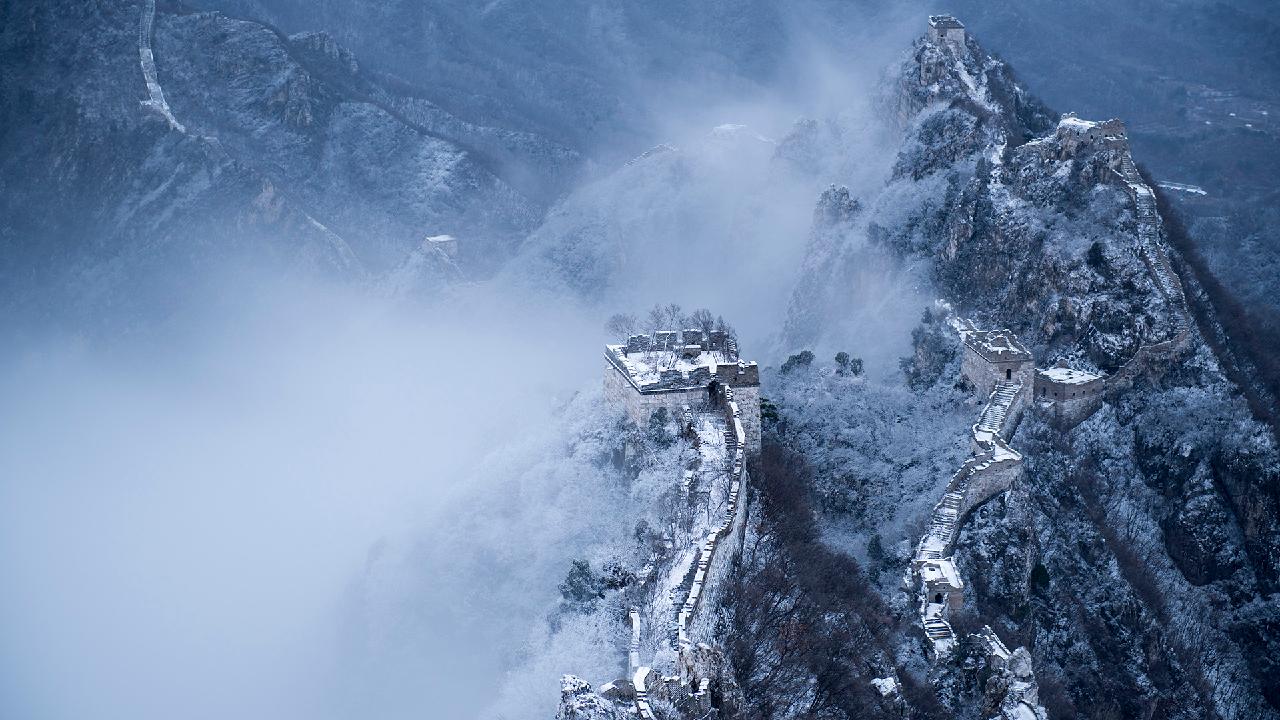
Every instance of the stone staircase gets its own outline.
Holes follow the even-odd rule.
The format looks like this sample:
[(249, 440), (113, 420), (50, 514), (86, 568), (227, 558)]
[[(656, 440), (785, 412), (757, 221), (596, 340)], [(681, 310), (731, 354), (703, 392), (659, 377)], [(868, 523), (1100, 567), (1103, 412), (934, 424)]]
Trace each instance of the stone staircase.
[(993, 435), (1001, 434), (1004, 430), (1006, 421), (1010, 416), (1013, 405), (1022, 389), (1022, 383), (1015, 381), (1000, 381), (996, 386), (987, 405), (982, 412), (974, 430)]
[(641, 632), (639, 612), (636, 608), (631, 608), (628, 613), (631, 630), (631, 637), (628, 655), (628, 670), (633, 673), (640, 668), (640, 650)]
[[(956, 635), (946, 616), (946, 604), (930, 602), (921, 572), (926, 566), (939, 563), (951, 564), (950, 554), (963, 516), (973, 505), (989, 496), (991, 483), (983, 483), (982, 487), (972, 487), (973, 481), (984, 473), (995, 472), (1021, 460), (1021, 455), (1007, 444), (1003, 437), (1016, 423), (1023, 394), (1023, 382), (1016, 380), (998, 381), (972, 429), (975, 451), (952, 476), (943, 495), (934, 507), (926, 530), (917, 547), (912, 563), (912, 574), (908, 576), (912, 589), (919, 593), (921, 625), (926, 638), (930, 643), (936, 656), (944, 655), (953, 648)], [(968, 497), (973, 490), (982, 494), (977, 499)]]
[(942, 559), (949, 550), (954, 542), (967, 487), (968, 473), (967, 468), (962, 468), (952, 478), (944, 495), (935, 506), (930, 518), (926, 533), (920, 542), (915, 556), (917, 561)]
[(948, 640), (954, 640), (955, 634), (949, 622), (939, 614), (939, 615), (928, 617), (923, 621), (924, 631), (927, 638), (933, 642)]
[(636, 670), (632, 677), (634, 692), (634, 703), (638, 716), (643, 720), (655, 720), (649, 699), (649, 683), (652, 672), (651, 668), (643, 666)]

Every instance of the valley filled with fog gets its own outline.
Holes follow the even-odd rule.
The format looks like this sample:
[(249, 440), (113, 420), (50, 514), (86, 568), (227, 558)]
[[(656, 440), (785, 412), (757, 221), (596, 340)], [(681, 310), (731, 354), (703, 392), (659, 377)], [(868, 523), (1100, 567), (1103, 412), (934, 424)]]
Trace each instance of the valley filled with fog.
[[(577, 672), (598, 686), (626, 669), (625, 637), (599, 614), (565, 612), (562, 584), (577, 558), (599, 568), (632, 549), (677, 464), (665, 455), (636, 472), (622, 469), (615, 436), (626, 420), (602, 395), (609, 318), (676, 304), (675, 319), (705, 308), (732, 326), (744, 359), (758, 361), (796, 444), (823, 476), (816, 492), (842, 497), (843, 466), (882, 452), (861, 502), (882, 515), (883, 528), (833, 510), (821, 525), (832, 545), (864, 559), (870, 539), (904, 547), (960, 450), (975, 411), (945, 382), (928, 391), (903, 383), (931, 315), (968, 277), (939, 288), (929, 249), (898, 252), (963, 192), (955, 181), (913, 170), (933, 148), (901, 147), (907, 124), (890, 73), (923, 30), (924, 4), (622, 3), (396, 3), (233, 0), (143, 2), (88, 8), (66, 1), (31, 10), (4, 9), (4, 149), (0, 364), (0, 716), (19, 718), (553, 718), (561, 675)], [(1274, 284), (1274, 235), (1246, 211), (1265, 191), (1253, 188), (1190, 210), (1193, 229), (1232, 223), (1252, 229), (1246, 245), (1205, 245), (1208, 263), (1231, 279), (1257, 273), (1240, 295), (1255, 300)], [(864, 390), (785, 377), (784, 361), (806, 349), (826, 373), (841, 350), (861, 359)], [(176, 126), (137, 107), (149, 92), (139, 68), (138, 21), (155, 12), (154, 57)], [(1057, 54), (1017, 39), (1019, 19), (974, 8), (996, 37), (1034, 61), (1028, 77), (1055, 84)], [(825, 433), (866, 425), (887, 438), (846, 452), (828, 447)], [(1093, 110), (1116, 97), (1058, 83), (1052, 100)], [(1171, 113), (1151, 111), (1141, 142), (1163, 157)], [(1169, 179), (1214, 183), (1230, 173), (1171, 159)], [(1085, 250), (1093, 224), (1053, 229)], [(1117, 212), (1096, 194), (1076, 204), (1100, 215)], [(1261, 299), (1241, 316), (1275, 312)], [(1110, 57), (1102, 40), (1088, 58)]]
[[(406, 295), (376, 273), (359, 280), (280, 274), (254, 256), (220, 258), (156, 317), (150, 308), (128, 318), (98, 306), (73, 321), (16, 328), (4, 355), (0, 419), (3, 532), (5, 696), (25, 711), (52, 717), (142, 715), (332, 717), (544, 717), (555, 709), (555, 684), (566, 669), (617, 662), (613, 639), (563, 631), (549, 641), (547, 622), (571, 559), (627, 541), (633, 522), (625, 483), (603, 464), (603, 429), (618, 422), (601, 403), (603, 321), (616, 312), (646, 313), (656, 303), (709, 308), (734, 322), (744, 348), (763, 361), (781, 352), (779, 335), (807, 243), (816, 197), (834, 179), (868, 193), (884, 181), (891, 156), (875, 139), (889, 132), (869, 104), (884, 56), (877, 50), (853, 61), (821, 56), (807, 90), (758, 86), (737, 94), (716, 85), (648, 88), (655, 106), (670, 92), (683, 98), (641, 127), (664, 146), (626, 165), (610, 157), (568, 190), (510, 259), (490, 259), (500, 271), (429, 296)], [(922, 302), (884, 322), (871, 312), (849, 334), (885, 363), (870, 370), (886, 376), (895, 371)], [(795, 163), (778, 158), (796, 119), (813, 114), (832, 130)], [(868, 276), (867, 296), (915, 290)]]

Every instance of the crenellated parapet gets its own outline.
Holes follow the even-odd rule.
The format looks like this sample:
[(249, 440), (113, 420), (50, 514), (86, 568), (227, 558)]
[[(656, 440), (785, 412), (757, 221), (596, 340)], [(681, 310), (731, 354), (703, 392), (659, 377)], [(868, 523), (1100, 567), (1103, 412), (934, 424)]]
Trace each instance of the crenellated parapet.
[[(973, 453), (952, 477), (930, 516), (928, 528), (919, 542), (905, 581), (907, 589), (916, 595), (921, 625), (933, 659), (949, 657), (959, 641), (949, 620), (950, 613), (964, 606), (964, 583), (952, 555), (961, 522), (975, 508), (1007, 490), (1023, 475), (1022, 456), (1005, 440), (1015, 432), (1029, 391), (1033, 357), (1009, 330), (989, 331), (979, 329), (970, 321), (958, 319), (953, 322), (966, 347), (965, 375), (977, 388), (990, 387), (988, 400), (972, 428)], [(1004, 686), (1001, 709), (1008, 705), (1017, 714), (1009, 717), (1043, 720), (1046, 716), (1039, 702), (1029, 654), (1021, 647), (1012, 654), (988, 627), (971, 638), (983, 645)], [(1017, 657), (1020, 675), (1010, 670), (1010, 659)]]
[(682, 331), (661, 331), (648, 335), (631, 335), (625, 344), (606, 345), (605, 395), (608, 401), (624, 408), (631, 422), (640, 427), (646, 427), (654, 413), (665, 408), (670, 415), (677, 416), (685, 407), (706, 408), (714, 405), (723, 388), (732, 388), (737, 394), (746, 441), (743, 447), (752, 455), (759, 452), (761, 437), (759, 402), (760, 375), (758, 364), (739, 358), (736, 340), (726, 332), (691, 329)]

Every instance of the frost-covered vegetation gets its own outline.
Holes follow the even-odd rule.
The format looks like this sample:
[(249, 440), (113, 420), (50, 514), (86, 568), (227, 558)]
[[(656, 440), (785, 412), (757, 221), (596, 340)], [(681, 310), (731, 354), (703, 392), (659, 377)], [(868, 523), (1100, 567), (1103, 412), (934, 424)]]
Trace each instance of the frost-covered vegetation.
[[(696, 637), (708, 689), (651, 698), (661, 720), (687, 720), (717, 707), (721, 718), (990, 718), (1005, 682), (969, 634), (988, 624), (1011, 646), (1026, 646), (1049, 718), (1273, 718), (1280, 714), (1280, 475), (1274, 187), (1273, 10), (1264, 4), (960, 3), (976, 20), (964, 41), (908, 41), (924, 27), (893, 4), (419, 0), (214, 0), (90, 3), (51, 0), (0, 9), (0, 397), (0, 716), (551, 718), (562, 686), (561, 720), (634, 718), (626, 675), (634, 609), (655, 678), (687, 675), (669, 635), (710, 530), (722, 522), (726, 479), (726, 427), (661, 411), (632, 428), (600, 394), (600, 321), (622, 307), (605, 325), (611, 339), (662, 329), (724, 330), (763, 366), (764, 453), (749, 464), (745, 542), (716, 557)], [(943, 310), (1016, 331), (1044, 368), (1059, 360), (1098, 373), (1132, 370), (1076, 428), (1032, 409), (1014, 437), (1027, 471), (963, 521), (953, 559), (965, 583), (956, 654), (931, 662), (901, 578), (933, 505), (965, 456), (981, 399), (959, 377), (962, 351)], [(1160, 196), (1164, 232), (1189, 308), (1154, 281), (1129, 183), (1116, 180), (1121, 157), (1203, 176), (1187, 232)], [(1102, 115), (1144, 115), (1110, 145), (1080, 142), (975, 35), (1035, 59), (1045, 95)], [(1131, 366), (1140, 347), (1186, 339)], [(157, 96), (162, 83), (169, 119), (138, 103)], [(1140, 55), (1168, 66), (1140, 73)]]
[[(781, 444), (806, 458), (814, 474), (811, 482), (815, 506), (842, 529), (841, 540), (861, 555), (873, 534), (895, 555), (903, 552), (949, 478), (968, 452), (967, 431), (975, 410), (950, 381), (916, 393), (900, 379), (882, 384), (845, 372), (831, 360), (767, 376), (768, 399), (778, 407), (774, 430)], [(958, 374), (958, 360), (953, 353), (949, 369)]]

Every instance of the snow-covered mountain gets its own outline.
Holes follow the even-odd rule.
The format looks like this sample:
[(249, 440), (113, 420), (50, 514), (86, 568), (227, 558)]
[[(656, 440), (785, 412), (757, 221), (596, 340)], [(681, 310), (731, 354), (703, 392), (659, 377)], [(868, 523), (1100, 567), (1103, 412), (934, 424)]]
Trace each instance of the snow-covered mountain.
[[(723, 717), (1223, 717), (1275, 717), (1271, 651), (1278, 617), (1267, 601), (1278, 575), (1275, 479), (1280, 463), (1274, 437), (1239, 394), (1239, 365), (1222, 347), (1216, 309), (1169, 240), (1177, 224), (1136, 165), (1123, 123), (1052, 114), (971, 36), (940, 38), (922, 37), (886, 77), (882, 105), (902, 133), (896, 161), (884, 185), (860, 198), (841, 186), (821, 192), (783, 340), (791, 346), (874, 351), (877, 344), (847, 325), (881, 291), (926, 317), (911, 333), (912, 353), (901, 361), (908, 384), (868, 380), (862, 363), (798, 353), (766, 376), (766, 444), (752, 471), (747, 539), (719, 593), (719, 632), (706, 653), (720, 659), (710, 703)], [(946, 525), (955, 540), (949, 563), (964, 581), (943, 633), (927, 621), (922, 634), (905, 570), (924, 527), (935, 533), (953, 475), (989, 423), (1002, 434), (1004, 459), (1024, 466), (1013, 481)], [(1081, 422), (1054, 415), (1054, 403), (1011, 386), (977, 398), (962, 367), (961, 316), (1017, 333), (1039, 367), (1067, 366), (1105, 378), (1107, 390)], [(566, 677), (559, 718), (581, 720), (621, 717), (632, 691), (642, 717), (640, 685), (597, 687)], [(702, 717), (707, 707), (666, 694), (658, 717)]]
[[(1249, 379), (1221, 349), (1217, 314), (1190, 267), (1167, 244), (1170, 224), (1155, 216), (1156, 201), (1141, 190), (1154, 184), (1134, 167), (1123, 124), (1053, 116), (1012, 79), (1010, 70), (969, 37), (962, 43), (921, 40), (891, 76), (889, 102), (906, 128), (892, 178), (878, 196), (867, 200), (866, 221), (836, 195), (822, 203), (847, 210), (820, 217), (819, 226), (840, 228), (835, 241), (817, 245), (820, 289), (800, 287), (792, 307), (793, 327), (828, 327), (829, 298), (856, 279), (867, 247), (921, 264), (937, 293), (959, 312), (1017, 332), (1043, 367), (1058, 362), (1118, 375), (1138, 357), (1147, 358), (1131, 387), (1111, 393), (1098, 412), (1074, 429), (1033, 413), (1014, 436), (1027, 461), (1026, 480), (977, 510), (960, 530), (955, 562), (972, 577), (960, 616), (965, 623), (989, 623), (1012, 645), (1030, 648), (1041, 700), (1053, 717), (1137, 716), (1155, 707), (1166, 717), (1274, 717), (1270, 648), (1276, 620), (1266, 601), (1277, 578), (1274, 479), (1280, 460), (1270, 428), (1256, 420), (1238, 388)], [(777, 398), (786, 427), (779, 439), (813, 461), (818, 495), (838, 509), (827, 515), (854, 548), (876, 536), (877, 551), (862, 550), (871, 568), (906, 560), (891, 549), (907, 538), (890, 530), (899, 513), (881, 514), (865, 499), (897, 488), (899, 471), (875, 469), (881, 446), (842, 439), (881, 410), (869, 399), (825, 401), (862, 408), (843, 418), (821, 421), (814, 393), (830, 392), (831, 379), (817, 373), (783, 378)], [(914, 334), (916, 353), (905, 365), (926, 388), (917, 390), (945, 406), (958, 376), (958, 341), (934, 316)], [(964, 657), (933, 674), (941, 700), (960, 716), (982, 705), (982, 690)], [(1143, 354), (1147, 345), (1177, 348), (1159, 356)], [(850, 475), (859, 501), (849, 510)]]
[[(340, 603), (343, 617), (336, 713), (549, 718), (568, 720), (735, 718), (1230, 718), (1279, 718), (1280, 462), (1276, 362), (1180, 222), (1125, 120), (1052, 111), (1005, 61), (951, 17), (935, 17), (881, 74), (840, 65), (880, 27), (896, 38), (895, 11), (844, 3), (530, 2), (261, 0), (49, 2), (0, 5), (0, 333), (60, 326), (108, 338), (241, 291), (245, 277), (281, 284), (318, 277), (343, 289), (314, 312), (368, 330), (316, 345), (343, 364), (377, 356), (371, 375), (325, 393), (365, 426), (402, 419), (394, 445), (411, 446), (425, 417), (433, 434), (412, 470), (442, 484), (434, 527), (400, 546), (380, 539)], [(600, 387), (597, 339), (578, 322), (657, 304), (653, 315), (694, 336), (641, 334), (636, 317), (614, 316), (622, 347), (666, 343), (666, 380), (701, 378), (688, 407), (629, 419), (640, 384)], [(311, 454), (354, 474), (395, 464), (356, 457), (340, 441)], [(283, 313), (262, 323), (277, 344), (311, 347)], [(977, 346), (1017, 365), (976, 383)], [(722, 312), (738, 329), (679, 311), (674, 301)], [(327, 432), (343, 410), (300, 404)], [(724, 364), (692, 369), (715, 333)], [(742, 412), (762, 424), (763, 443), (748, 450)], [(756, 373), (737, 399), (721, 373)], [(411, 314), (441, 321), (397, 325), (402, 300)], [(287, 363), (260, 370), (276, 388)], [(420, 381), (401, 398), (396, 372)], [(414, 338), (411, 353), (379, 335)], [(606, 375), (626, 363), (610, 351)]]
[[(370, 279), (404, 263), (426, 237), (448, 234), (458, 238), (457, 262), (470, 276), (484, 276), (507, 256), (575, 171), (578, 154), (534, 135), (467, 122), (437, 107), (417, 87), (364, 70), (356, 57), (321, 32), (286, 36), (272, 27), (171, 3), (144, 1), (112, 4), (47, 3), (8, 7), (0, 49), (4, 57), (3, 232), (11, 247), (2, 270), (5, 303), (40, 314), (58, 312), (102, 317), (106, 308), (146, 314), (181, 297), (184, 279), (226, 262)], [(447, 276), (455, 270), (434, 261), (424, 278)], [(157, 90), (149, 90), (144, 71), (149, 62)]]

